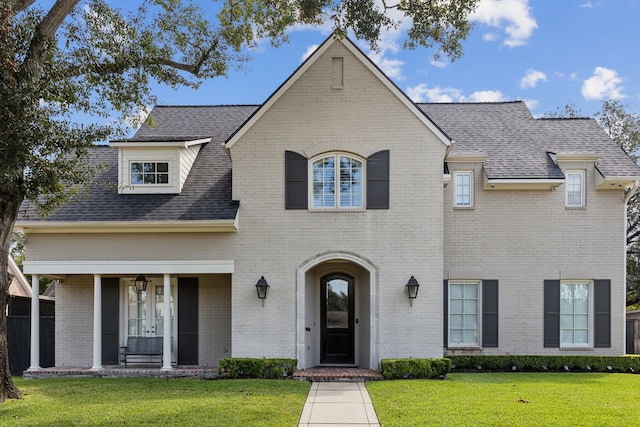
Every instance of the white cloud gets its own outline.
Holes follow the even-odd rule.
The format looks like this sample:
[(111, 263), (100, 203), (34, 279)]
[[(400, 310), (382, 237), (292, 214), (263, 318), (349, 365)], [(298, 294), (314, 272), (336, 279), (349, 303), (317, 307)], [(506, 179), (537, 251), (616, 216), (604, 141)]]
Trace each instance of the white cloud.
[(535, 88), (540, 81), (546, 82), (547, 78), (546, 74), (540, 71), (533, 69), (529, 69), (524, 77), (520, 81), (520, 86), (522, 89), (529, 88)]
[(437, 68), (443, 68), (447, 67), (450, 63), (451, 62), (440, 60), (431, 60), (430, 63), (433, 66)]
[(415, 102), (433, 102), (437, 103), (456, 102), (499, 102), (508, 99), (499, 91), (493, 91), (489, 90), (483, 91), (477, 91), (466, 97), (460, 89), (448, 87), (443, 88), (438, 86), (431, 88), (423, 83), (416, 86), (407, 88), (407, 95)]
[[(519, 46), (526, 44), (527, 40), (532, 36), (533, 32), (538, 26), (536, 21), (531, 14), (532, 10), (528, 4), (528, 0), (480, 0), (477, 8), (469, 17), (470, 21), (483, 23), (488, 26), (502, 30), (508, 35), (503, 44), (510, 47)], [(485, 40), (490, 40), (496, 35), (492, 34), (489, 35), (485, 34)]]
[(615, 70), (602, 67), (596, 67), (593, 76), (584, 81), (582, 87), (582, 95), (587, 100), (620, 99), (625, 98), (622, 92), (623, 88), (621, 84), (624, 79), (620, 78)]
[(303, 62), (316, 51), (319, 46), (318, 44), (315, 44), (308, 46), (307, 49), (303, 55), (301, 59), (301, 62)]
[(591, 1), (588, 1), (584, 3), (579, 5), (580, 8), (586, 8), (591, 9), (595, 7)]
[(407, 95), (415, 102), (454, 102), (460, 100), (462, 97), (462, 91), (454, 88), (443, 88), (439, 87), (430, 88), (425, 84), (422, 83), (416, 86), (407, 88)]

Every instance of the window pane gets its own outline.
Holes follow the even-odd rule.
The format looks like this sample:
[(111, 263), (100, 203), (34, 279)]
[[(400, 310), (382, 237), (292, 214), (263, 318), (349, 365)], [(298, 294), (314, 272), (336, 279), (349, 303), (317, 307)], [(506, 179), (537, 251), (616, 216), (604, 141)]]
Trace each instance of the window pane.
[(168, 182), (168, 174), (158, 174), (157, 177), (157, 183), (160, 184), (167, 184)]
[(450, 332), (449, 338), (451, 343), (458, 344), (462, 343), (463, 341), (463, 331), (460, 329), (451, 329)]
[(340, 207), (362, 207), (362, 162), (352, 158), (344, 156), (340, 156)]
[(144, 170), (143, 169), (142, 163), (131, 163), (131, 172), (134, 173), (140, 173)]
[(471, 315), (465, 315), (464, 318), (464, 328), (467, 329), (476, 329), (477, 327), (477, 317), (475, 314)]
[(144, 172), (155, 172), (155, 163), (144, 163)]
[(451, 328), (462, 328), (464, 323), (463, 320), (464, 316), (462, 315), (451, 315), (450, 318), (450, 324)]
[(459, 299), (463, 297), (463, 285), (450, 284), (449, 293), (450, 298), (454, 299)]
[(465, 314), (476, 314), (477, 312), (477, 300), (471, 299), (473, 300), (465, 300), (464, 303), (464, 310)]
[(335, 157), (326, 157), (313, 163), (312, 169), (313, 183), (312, 182), (313, 192), (312, 202), (314, 207), (335, 207), (335, 181)]
[(463, 309), (464, 305), (463, 300), (451, 300), (450, 303), (450, 312), (453, 314), (459, 314), (463, 313)]
[(465, 298), (476, 298), (477, 300), (478, 294), (478, 286), (475, 284), (466, 284), (464, 290), (464, 294)]
[(168, 163), (164, 162), (161, 162), (157, 163), (157, 172), (168, 172)]
[(560, 327), (563, 328), (573, 328), (573, 315), (561, 315), (560, 318)]
[(477, 335), (477, 331), (475, 330), (469, 330), (465, 329), (464, 332), (464, 339), (463, 343), (468, 344), (477, 344), (478, 342)]
[(141, 174), (132, 174), (131, 179), (131, 183), (134, 184), (142, 184), (143, 182), (143, 175)]
[(588, 344), (588, 331), (586, 330), (576, 330), (574, 333), (574, 343), (577, 344)]
[(144, 183), (147, 184), (155, 184), (155, 174), (144, 174)]

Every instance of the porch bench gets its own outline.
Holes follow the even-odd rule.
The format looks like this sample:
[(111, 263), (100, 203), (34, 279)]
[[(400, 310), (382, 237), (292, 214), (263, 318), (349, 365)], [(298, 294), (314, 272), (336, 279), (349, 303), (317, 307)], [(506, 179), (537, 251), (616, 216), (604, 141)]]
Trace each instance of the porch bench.
[[(129, 336), (127, 339), (127, 343), (125, 347), (120, 347), (120, 363), (123, 363), (126, 368), (129, 357), (148, 356), (149, 358), (149, 362), (154, 363), (153, 356), (162, 356), (163, 353), (163, 337)], [(162, 357), (160, 357), (160, 360), (155, 362), (162, 364)]]

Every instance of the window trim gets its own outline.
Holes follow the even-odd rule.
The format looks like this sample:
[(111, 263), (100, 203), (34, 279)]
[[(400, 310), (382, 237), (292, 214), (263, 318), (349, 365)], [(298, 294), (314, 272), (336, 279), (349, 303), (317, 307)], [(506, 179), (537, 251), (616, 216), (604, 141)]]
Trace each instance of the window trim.
[[(560, 280), (560, 286), (559, 317), (559, 349), (570, 349), (579, 348), (581, 349), (594, 347), (594, 338), (595, 332), (594, 313), (595, 309), (594, 280)], [(562, 303), (562, 287), (569, 285), (578, 285), (580, 284), (584, 284), (588, 285), (589, 294), (588, 295), (588, 336), (587, 343), (562, 343), (562, 311), (561, 307)]]
[[(466, 348), (482, 348), (482, 317), (483, 312), (482, 299), (482, 280), (449, 280), (447, 284), (447, 348), (455, 349)], [(469, 285), (469, 284), (477, 286), (477, 290), (476, 325), (477, 323), (476, 333), (477, 343), (453, 343), (451, 340), (451, 290), (451, 285)]]
[[(474, 171), (469, 170), (459, 171), (455, 171), (453, 174), (453, 203), (454, 209), (473, 209), (475, 205), (474, 201), (475, 195), (474, 186)], [(463, 176), (469, 176), (469, 204), (458, 204), (458, 177)]]
[[(172, 163), (171, 159), (161, 159), (157, 160), (145, 159), (129, 159), (128, 176), (128, 181), (130, 186), (139, 186), (148, 188), (167, 187), (173, 187), (172, 178)], [(157, 180), (157, 165), (160, 163), (167, 163), (167, 183), (133, 183), (132, 177), (133, 173), (131, 169), (134, 163), (154, 163), (156, 170), (155, 174)]]
[[(320, 154), (309, 159), (308, 164), (308, 210), (316, 212), (355, 211), (366, 211), (366, 205), (367, 195), (366, 191), (367, 175), (367, 160), (355, 154), (341, 151), (333, 151)], [(340, 157), (345, 157), (356, 160), (361, 163), (361, 190), (360, 206), (354, 207), (344, 207), (340, 206), (340, 196), (339, 191), (334, 192), (334, 206), (314, 206), (313, 200), (314, 198), (313, 186), (314, 182), (313, 175), (313, 166), (316, 161), (330, 157), (334, 157), (335, 164), (339, 166), (334, 168), (334, 188), (338, 188), (340, 180)]]
[[(565, 176), (565, 207), (568, 209), (580, 209), (586, 207), (586, 193), (585, 189), (586, 185), (586, 170), (567, 170)], [(578, 175), (581, 177), (580, 190), (580, 204), (569, 204), (569, 175)]]

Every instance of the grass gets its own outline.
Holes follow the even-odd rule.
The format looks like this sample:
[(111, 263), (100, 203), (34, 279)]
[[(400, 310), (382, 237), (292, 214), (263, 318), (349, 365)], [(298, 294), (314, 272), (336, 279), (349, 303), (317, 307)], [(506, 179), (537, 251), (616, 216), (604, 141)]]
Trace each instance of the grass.
[(210, 381), (191, 379), (160, 379), (146, 378), (124, 379), (61, 379), (27, 380), (13, 378), (23, 395), (23, 400), (8, 400), (0, 406), (0, 426), (78, 426), (82, 425), (103, 426), (237, 426), (296, 426), (310, 387), (307, 382), (275, 380), (226, 380)]
[(448, 375), (446, 380), (408, 380), (371, 382), (366, 384), (380, 422), (386, 427), (399, 426), (452, 426), (456, 425), (473, 426), (606, 426), (637, 425), (640, 418), (638, 414), (638, 401), (640, 386), (640, 376), (626, 374), (572, 373), (457, 373)]

